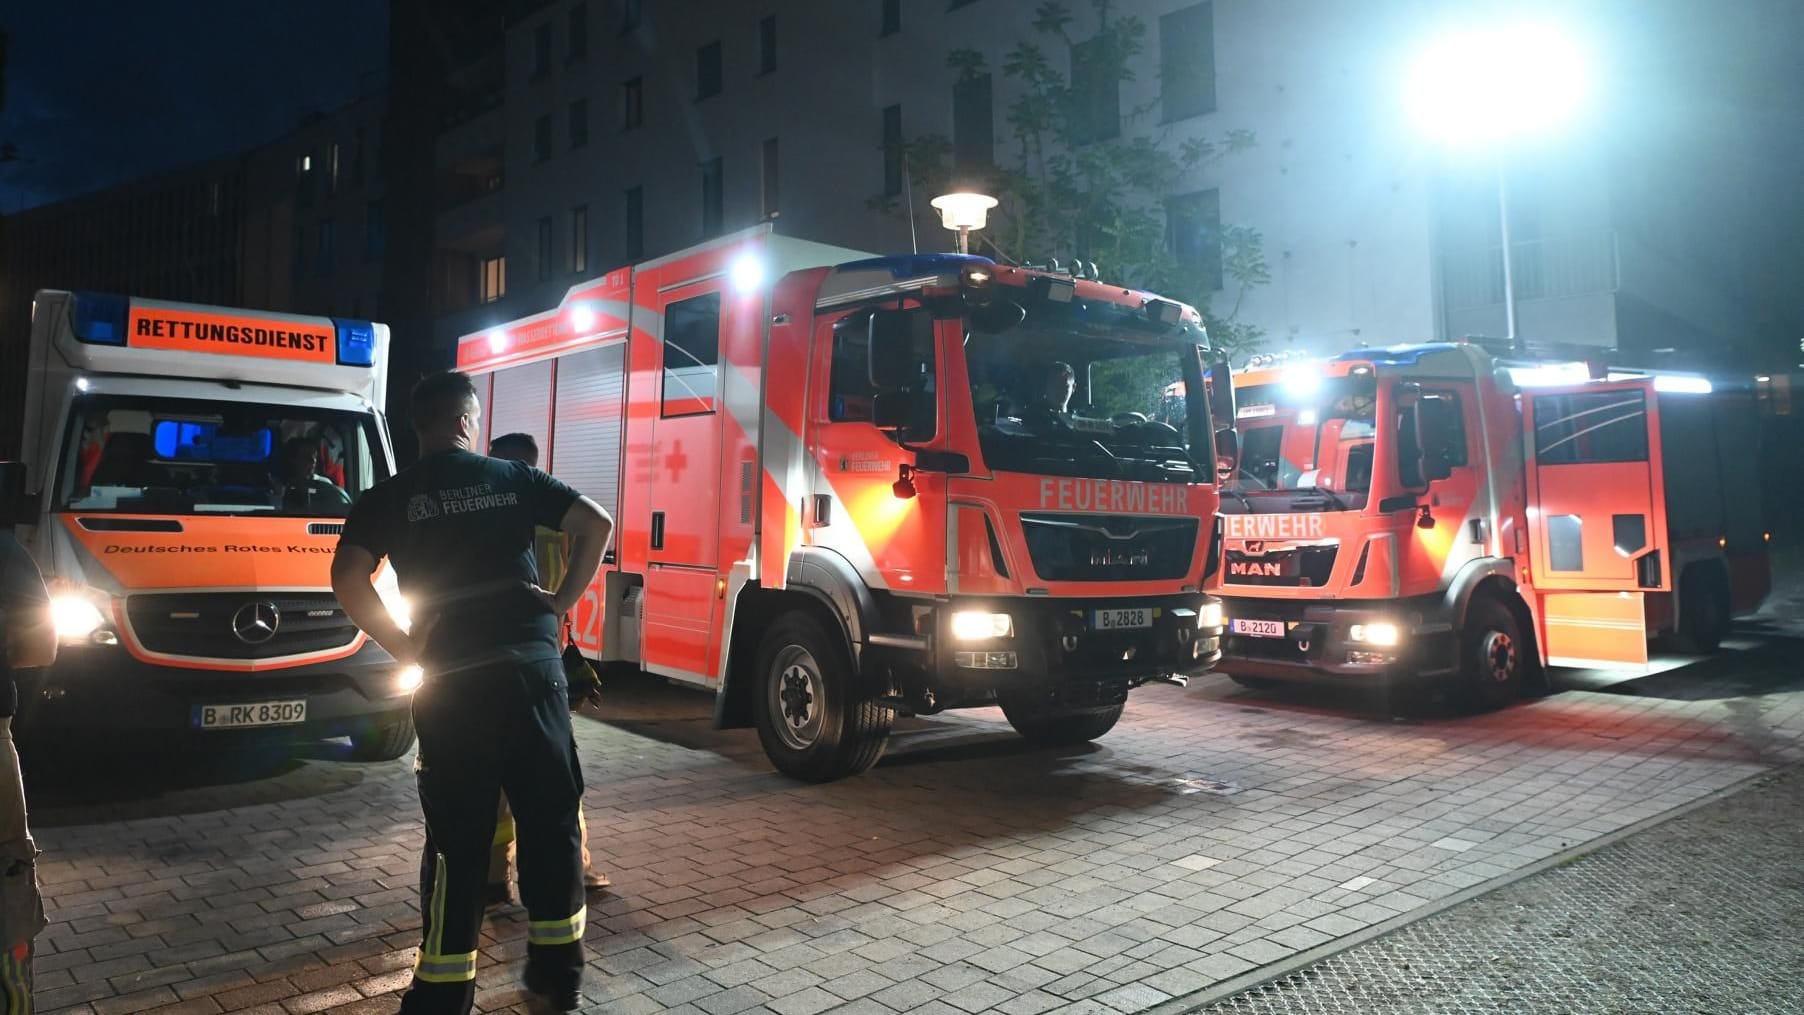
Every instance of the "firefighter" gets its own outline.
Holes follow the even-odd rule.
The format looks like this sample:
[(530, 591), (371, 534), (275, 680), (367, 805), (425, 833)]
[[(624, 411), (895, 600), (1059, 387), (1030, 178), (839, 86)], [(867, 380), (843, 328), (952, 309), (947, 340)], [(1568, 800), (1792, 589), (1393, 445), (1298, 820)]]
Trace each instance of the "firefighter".
[[(529, 917), (525, 987), (551, 1006), (568, 1012), (578, 1005), (586, 920), (578, 807), (583, 785), (572, 733), (557, 623), (595, 576), (613, 523), (597, 504), (542, 472), (474, 453), (481, 408), (469, 375), (448, 371), (426, 377), (413, 390), (412, 416), (422, 456), (416, 464), (370, 489), (350, 512), (332, 568), (333, 588), (350, 618), (404, 665), (419, 663), (426, 675), (412, 702), (420, 749), (415, 764), (429, 847), (422, 863), (422, 942), (403, 1014), (472, 1011), (485, 878), (500, 796), (505, 791), (516, 819), (521, 896)], [(538, 586), (531, 544), (538, 524), (572, 534), (568, 579), (556, 595)], [(414, 607), (414, 625), (406, 632), (392, 619), (372, 583), (372, 573), (385, 556)]]
[(1070, 402), (1075, 390), (1075, 371), (1067, 362), (1054, 361), (1047, 366), (1044, 388), (1040, 397), (1031, 407), (1028, 418), (1041, 426), (1071, 427)]
[(0, 529), (0, 950), (0, 1011), (8, 1015), (28, 1015), (31, 1011), (31, 968), (35, 937), (46, 925), (35, 869), (37, 851), (29, 830), (22, 778), (10, 727), (19, 701), (13, 670), (48, 666), (56, 659), (57, 643), (47, 592), (35, 563), (7, 529)]
[[(509, 866), (515, 850), (514, 822), (505, 794), (501, 798), (494, 841), (491, 849), (486, 900), (492, 904), (505, 903), (509, 897)], [(489, 457), (521, 462), (537, 470), (539, 459), (539, 448), (536, 440), (530, 433), (518, 432), (501, 435), (490, 442)], [(606, 875), (594, 869), (586, 839), (586, 823), (579, 803), (578, 817), (583, 836), (583, 882), (586, 890), (597, 890), (609, 887), (611, 883)], [(563, 554), (562, 534), (539, 529), (535, 541), (537, 546), (556, 545), (560, 565)], [(542, 573), (549, 575), (551, 568), (547, 564)]]

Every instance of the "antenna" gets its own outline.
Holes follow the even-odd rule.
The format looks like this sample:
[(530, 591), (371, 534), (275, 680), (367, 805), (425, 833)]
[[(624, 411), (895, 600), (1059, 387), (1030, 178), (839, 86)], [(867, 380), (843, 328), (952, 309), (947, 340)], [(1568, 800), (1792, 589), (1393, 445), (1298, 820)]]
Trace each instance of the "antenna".
[(911, 235), (911, 246), (913, 254), (918, 255), (918, 241), (916, 237), (916, 228), (914, 207), (912, 203), (912, 189), (910, 183), (910, 175), (906, 168), (906, 163), (904, 159), (903, 172), (906, 198), (908, 207), (908, 213)]

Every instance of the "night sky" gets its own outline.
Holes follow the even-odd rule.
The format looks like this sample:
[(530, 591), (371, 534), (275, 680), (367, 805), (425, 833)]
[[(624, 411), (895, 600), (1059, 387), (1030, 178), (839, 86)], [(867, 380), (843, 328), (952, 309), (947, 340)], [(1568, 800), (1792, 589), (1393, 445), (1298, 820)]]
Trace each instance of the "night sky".
[(0, 6), (0, 25), (9, 35), (6, 109), (0, 112), (0, 140), (17, 146), (20, 161), (0, 164), (0, 212), (14, 211), (251, 147), (286, 132), (309, 109), (332, 109), (379, 85), (386, 61), (388, 5), (380, 0), (310, 0), (306, 4), (255, 0), (182, 0), (168, 3), (115, 0), (10, 0)]

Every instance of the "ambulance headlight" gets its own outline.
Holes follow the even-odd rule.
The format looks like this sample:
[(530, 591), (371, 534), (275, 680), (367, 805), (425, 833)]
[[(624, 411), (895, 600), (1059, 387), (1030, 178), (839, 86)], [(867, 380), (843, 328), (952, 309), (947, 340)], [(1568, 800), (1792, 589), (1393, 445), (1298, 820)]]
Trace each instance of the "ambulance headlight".
[(423, 668), (417, 664), (410, 664), (401, 668), (396, 677), (396, 694), (410, 694), (419, 688), (423, 682), (424, 675)]
[(1217, 600), (1210, 600), (1201, 605), (1197, 612), (1197, 628), (1209, 628), (1220, 627), (1223, 622), (1223, 604)]
[(51, 599), (51, 615), (58, 638), (65, 642), (85, 641), (108, 625), (107, 617), (100, 604), (104, 601), (103, 594), (90, 590), (62, 592)]
[(1012, 615), (1004, 613), (995, 613), (976, 611), (958, 611), (953, 614), (951, 620), (951, 631), (954, 638), (961, 641), (978, 641), (1013, 637)]
[(1349, 636), (1352, 641), (1382, 647), (1396, 646), (1401, 638), (1398, 626), (1392, 623), (1381, 622), (1368, 624), (1356, 624), (1351, 626)]

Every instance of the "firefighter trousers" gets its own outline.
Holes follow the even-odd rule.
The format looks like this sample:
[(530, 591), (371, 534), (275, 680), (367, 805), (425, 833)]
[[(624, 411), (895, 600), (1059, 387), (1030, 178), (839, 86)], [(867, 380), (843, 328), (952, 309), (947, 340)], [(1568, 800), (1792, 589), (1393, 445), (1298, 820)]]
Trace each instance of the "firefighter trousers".
[(576, 982), (580, 976), (586, 913), (581, 874), (581, 840), (577, 812), (583, 785), (572, 734), (562, 664), (548, 661), (430, 677), (414, 695), (413, 710), (419, 745), (416, 769), (427, 834), (421, 874), (423, 939), (411, 987), (402, 1003), (403, 1014), (467, 1013), (472, 1009), (487, 870), (500, 796), (504, 790), (514, 813), (518, 840), (517, 861), (521, 901), (528, 911), (528, 963), (542, 982)]

